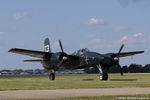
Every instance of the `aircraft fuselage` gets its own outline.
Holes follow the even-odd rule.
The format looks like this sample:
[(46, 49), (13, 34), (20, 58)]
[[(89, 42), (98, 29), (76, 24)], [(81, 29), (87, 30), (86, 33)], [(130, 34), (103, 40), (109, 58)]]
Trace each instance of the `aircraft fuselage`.
[(61, 64), (61, 66), (57, 66), (57, 65), (60, 61), (61, 52), (56, 52), (58, 53), (52, 54), (53, 55), (49, 58), (50, 59), (42, 62), (44, 63), (42, 63), (44, 67), (45, 68), (49, 70), (56, 68), (54, 69), (57, 70), (64, 70), (77, 69), (92, 67), (94, 67), (99, 64), (101, 64), (101, 65), (106, 67), (104, 68), (108, 68), (116, 64), (112, 61), (112, 60), (108, 58), (108, 56), (104, 54), (100, 54), (95, 52), (86, 52), (82, 54), (79, 54), (75, 55), (79, 57), (75, 59), (77, 59), (77, 60), (73, 62), (71, 59), (69, 59)]

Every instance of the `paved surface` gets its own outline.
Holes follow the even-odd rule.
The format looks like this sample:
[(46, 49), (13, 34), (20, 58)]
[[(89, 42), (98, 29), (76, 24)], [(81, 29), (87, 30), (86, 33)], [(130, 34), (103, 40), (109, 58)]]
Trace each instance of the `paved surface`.
[(16, 100), (23, 99), (52, 99), (72, 97), (77, 97), (94, 96), (99, 96), (116, 95), (126, 95), (143, 94), (150, 94), (150, 88), (99, 88), (97, 89), (64, 89), (48, 90), (21, 90), (5, 91), (0, 91), (0, 100), (11, 100), (18, 99)]

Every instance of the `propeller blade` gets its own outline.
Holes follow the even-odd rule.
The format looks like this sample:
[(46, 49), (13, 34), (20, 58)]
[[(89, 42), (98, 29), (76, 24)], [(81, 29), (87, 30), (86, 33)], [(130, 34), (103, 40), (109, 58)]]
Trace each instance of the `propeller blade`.
[(58, 68), (63, 62), (63, 60), (61, 60), (57, 65)]
[(124, 44), (122, 44), (118, 53), (118, 56), (120, 54), (124, 46)]
[(59, 44), (62, 52), (65, 52), (63, 51), (63, 47), (61, 41), (62, 40), (59, 40)]
[(119, 70), (121, 75), (123, 76), (123, 72), (120, 64), (119, 65), (119, 62), (117, 66)]

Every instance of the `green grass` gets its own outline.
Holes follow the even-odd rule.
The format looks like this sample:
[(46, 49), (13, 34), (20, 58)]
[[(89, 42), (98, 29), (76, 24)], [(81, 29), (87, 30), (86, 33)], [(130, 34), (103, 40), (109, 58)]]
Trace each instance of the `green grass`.
[(123, 76), (121, 76), (118, 74), (110, 74), (109, 76), (109, 80), (107, 81), (100, 81), (99, 79), (99, 75), (97, 74), (85, 74), (83, 75), (74, 75), (56, 76), (56, 81), (50, 81), (48, 77), (49, 76), (0, 76), (0, 90), (27, 90), (44, 89), (62, 89), (79, 88), (109, 88), (126, 87), (150, 87), (150, 74), (127, 74)]

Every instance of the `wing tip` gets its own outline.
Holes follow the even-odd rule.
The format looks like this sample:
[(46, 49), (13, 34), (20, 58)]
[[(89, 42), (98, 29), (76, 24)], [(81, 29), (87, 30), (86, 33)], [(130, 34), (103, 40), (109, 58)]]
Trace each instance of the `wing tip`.
[(12, 52), (13, 51), (13, 47), (12, 49), (8, 50), (8, 52)]
[(17, 49), (15, 48), (10, 48), (12, 49), (8, 50), (8, 52), (12, 52)]
[(12, 52), (13, 51), (13, 47), (12, 49), (8, 50), (8, 52)]
[(145, 51), (138, 51), (141, 53), (145, 53)]

